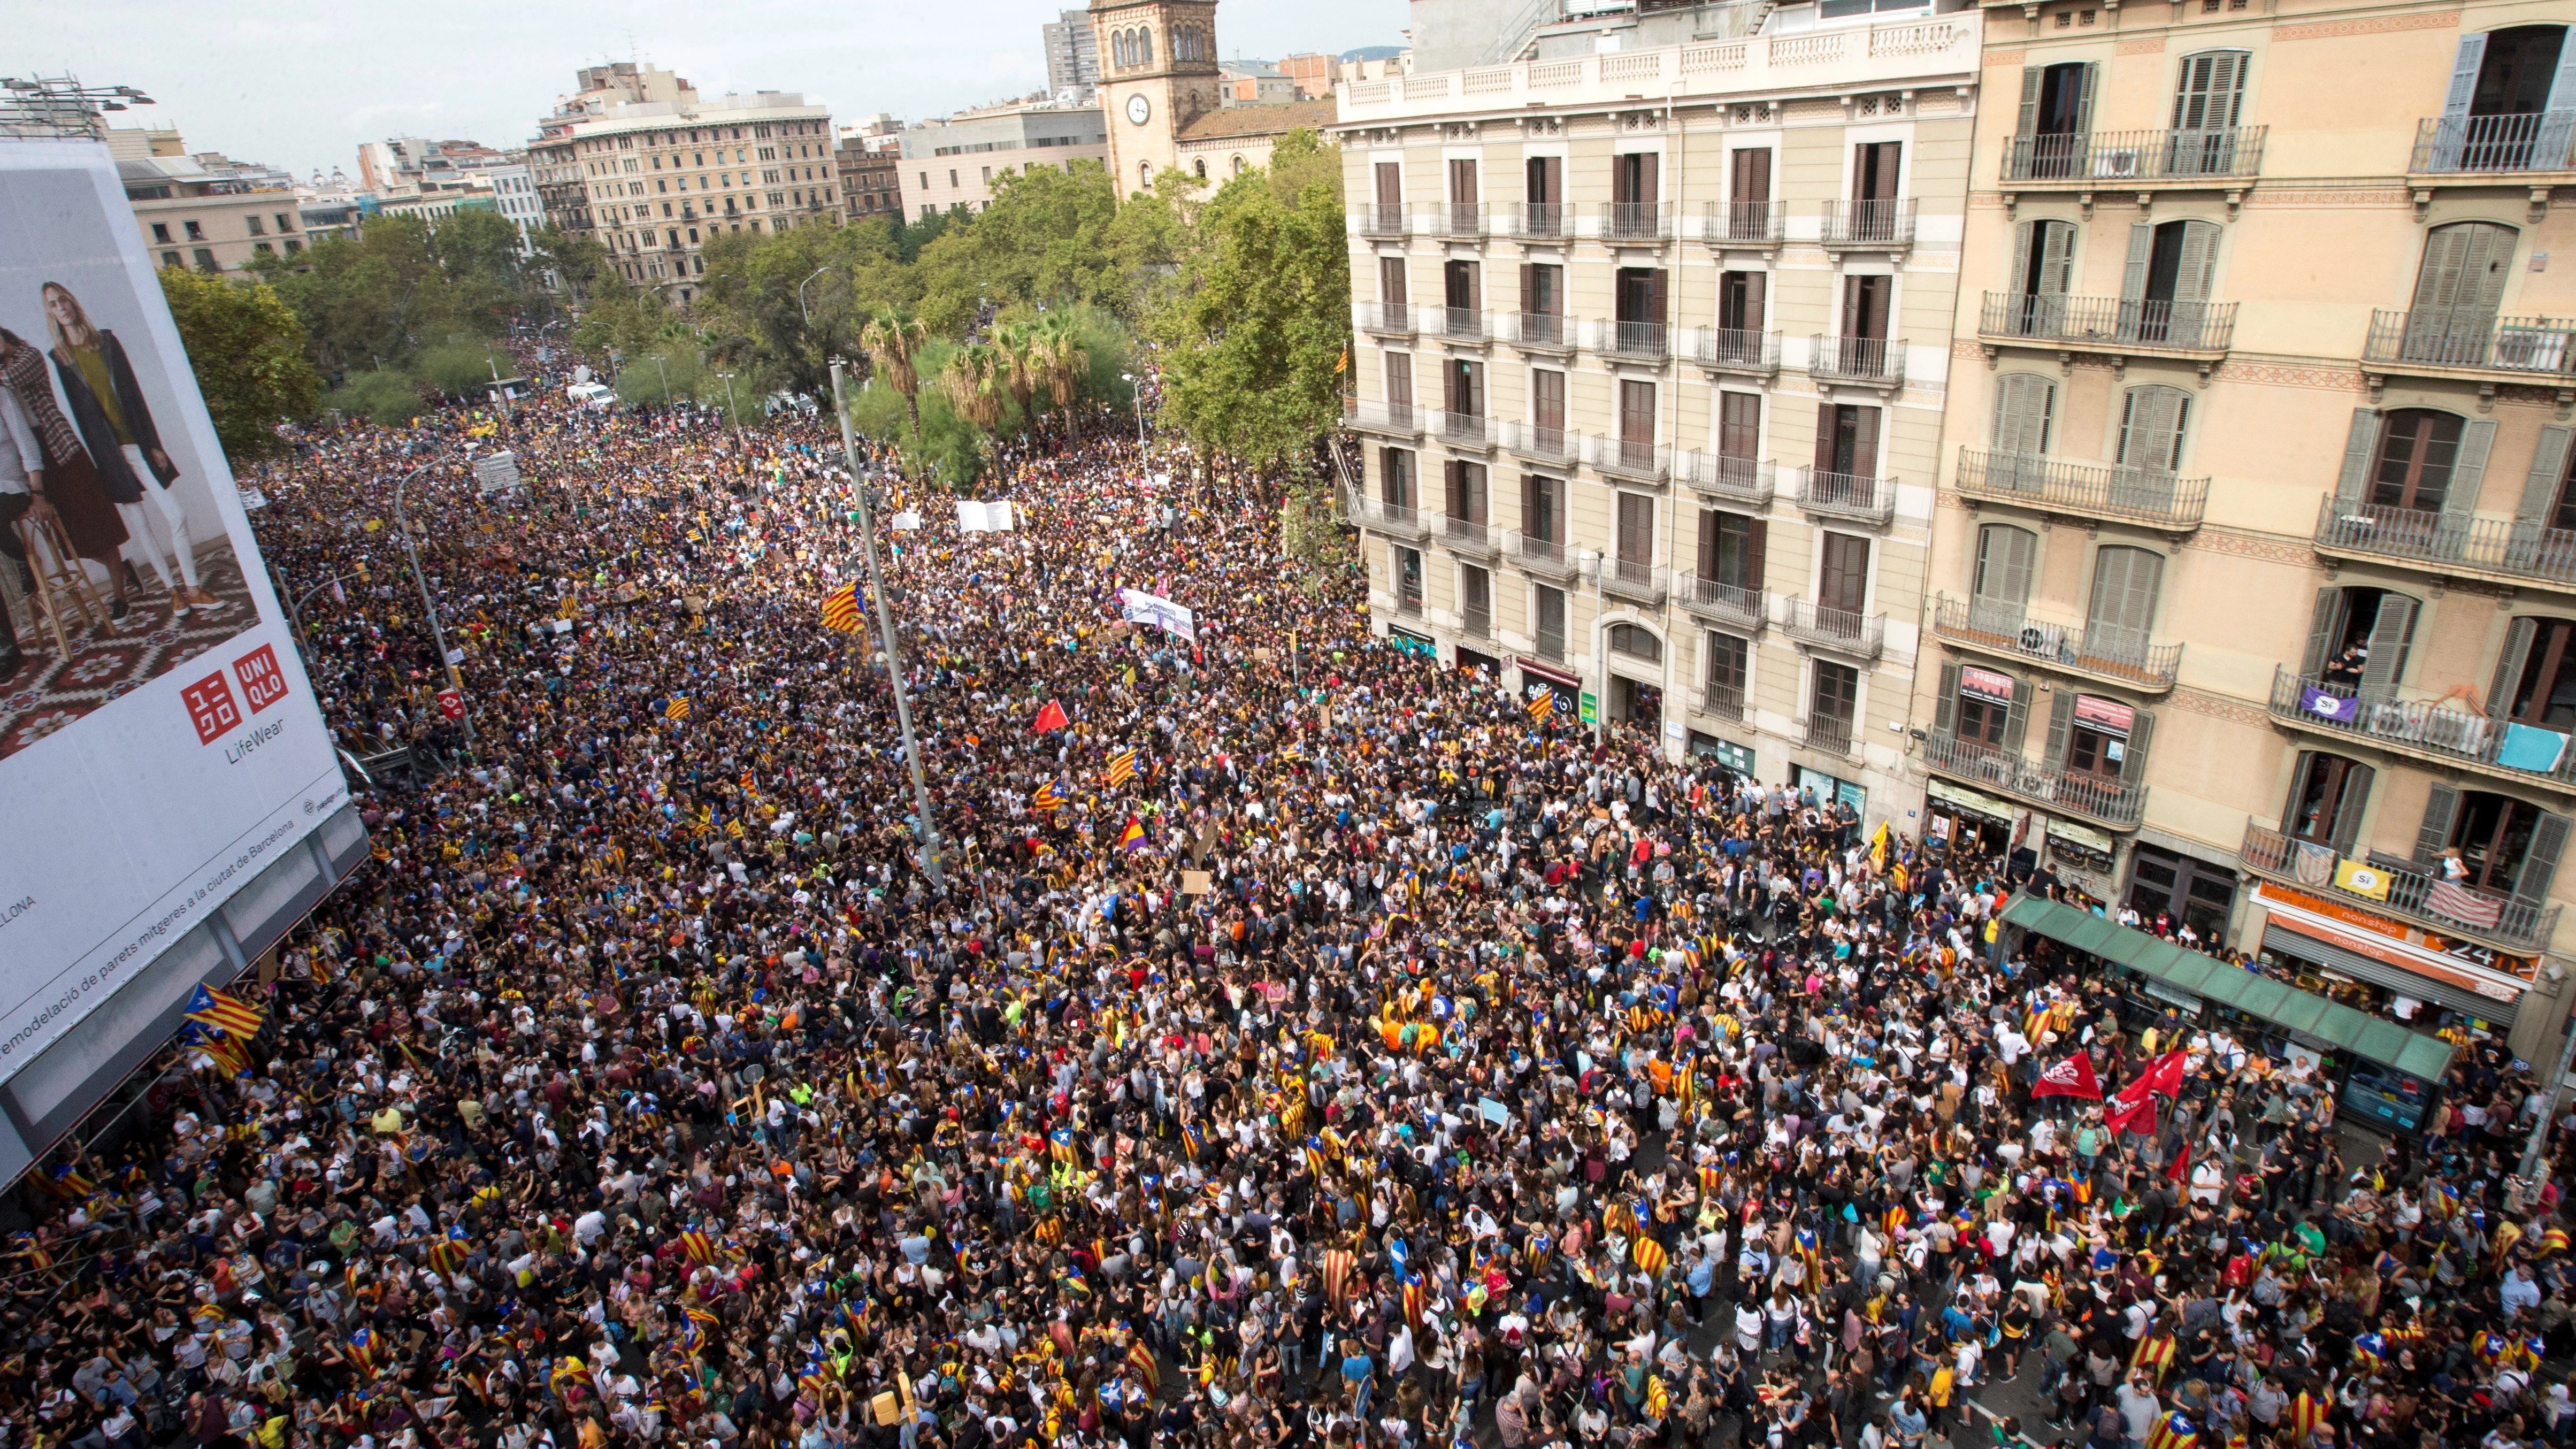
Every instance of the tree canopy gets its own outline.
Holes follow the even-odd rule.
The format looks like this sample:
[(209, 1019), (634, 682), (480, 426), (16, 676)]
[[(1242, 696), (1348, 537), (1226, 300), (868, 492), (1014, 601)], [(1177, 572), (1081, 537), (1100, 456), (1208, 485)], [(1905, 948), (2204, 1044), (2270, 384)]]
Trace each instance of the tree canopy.
[(282, 445), (273, 428), (279, 421), (308, 419), (318, 407), (322, 381), (306, 355), (307, 336), (299, 320), (269, 285), (239, 286), (217, 277), (175, 267), (160, 272), (161, 286), (226, 457), (238, 463), (279, 451)]

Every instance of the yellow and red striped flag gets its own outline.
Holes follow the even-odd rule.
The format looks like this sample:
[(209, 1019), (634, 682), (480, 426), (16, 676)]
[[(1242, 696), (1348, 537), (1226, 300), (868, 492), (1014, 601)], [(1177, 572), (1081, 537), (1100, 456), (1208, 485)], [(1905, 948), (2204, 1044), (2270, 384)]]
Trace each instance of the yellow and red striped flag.
[(845, 584), (825, 596), (821, 604), (822, 624), (828, 629), (839, 632), (856, 633), (862, 628), (860, 608), (855, 582)]

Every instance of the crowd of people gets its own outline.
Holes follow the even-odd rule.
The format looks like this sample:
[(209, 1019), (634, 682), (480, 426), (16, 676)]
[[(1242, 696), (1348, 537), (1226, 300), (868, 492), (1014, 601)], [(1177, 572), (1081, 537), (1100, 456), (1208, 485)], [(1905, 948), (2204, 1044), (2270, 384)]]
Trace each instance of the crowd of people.
[[(13, 1250), (0, 1419), (25, 1449), (999, 1448), (1021, 1444), (1918, 1448), (1930, 1441), (2155, 1449), (2565, 1443), (2572, 1290), (2552, 1173), (2518, 1200), (2505, 1180), (2542, 1097), (2491, 1042), (2462, 1051), (2435, 1131), (2348, 1159), (2316, 1064), (2137, 1007), (2085, 962), (1997, 928), (2005, 882), (1806, 796), (1565, 718), (1480, 671), (1451, 671), (1373, 640), (1358, 567), (1289, 553), (1269, 483), (1119, 434), (1005, 450), (978, 495), (1016, 505), (1010, 530), (961, 532), (951, 500), (866, 458), (853, 478), (830, 415), (746, 429), (684, 411), (594, 411), (537, 398), (510, 409), (313, 433), (257, 476), (263, 553), (297, 592), (312, 685), (354, 757), (375, 855), (237, 996), (266, 1020), (244, 1049), (197, 1050), (147, 1098), (149, 1125), (49, 1164)], [(860, 545), (868, 502), (935, 831), (926, 845), (876, 635), (828, 626), (823, 603), (846, 584), (874, 619)], [(395, 479), (418, 467), (408, 516), (470, 709), (455, 722), (388, 506)], [(2037, 1088), (2074, 1056), (2111, 1088), (2161, 1070), (2169, 1088), (2144, 1120)], [(520, 490), (484, 498), (461, 453), (511, 449)], [(1130, 623), (1122, 588), (1190, 611)]]

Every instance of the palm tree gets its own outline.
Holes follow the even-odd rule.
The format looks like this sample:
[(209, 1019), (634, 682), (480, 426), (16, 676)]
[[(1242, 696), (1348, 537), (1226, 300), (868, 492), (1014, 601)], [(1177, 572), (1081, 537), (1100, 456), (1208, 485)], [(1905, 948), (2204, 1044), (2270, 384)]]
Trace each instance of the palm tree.
[(1080, 387), (1089, 370), (1090, 358), (1078, 332), (1064, 315), (1053, 315), (1031, 341), (1031, 351), (1038, 375), (1053, 402), (1066, 411), (1072, 447), (1078, 448), (1080, 443), (1077, 402)]
[(1003, 398), (1008, 393), (1009, 365), (991, 344), (973, 344), (955, 353), (939, 381), (959, 416), (987, 434), (1000, 424)]
[(1029, 404), (1040, 381), (1035, 345), (1042, 334), (1039, 328), (1017, 325), (1007, 325), (994, 328), (992, 345), (1001, 380), (1018, 409), (1025, 430), (1030, 417)]
[(927, 339), (927, 327), (919, 320), (891, 310), (877, 312), (859, 333), (859, 345), (869, 356), (875, 368), (905, 399), (915, 439), (922, 435), (917, 394), (921, 384), (914, 359)]

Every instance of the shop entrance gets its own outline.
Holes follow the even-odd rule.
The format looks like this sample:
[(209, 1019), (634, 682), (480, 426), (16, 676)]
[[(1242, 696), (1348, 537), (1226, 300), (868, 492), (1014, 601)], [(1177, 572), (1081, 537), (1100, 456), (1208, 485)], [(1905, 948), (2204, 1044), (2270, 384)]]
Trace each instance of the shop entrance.
[(1614, 674), (1611, 679), (1611, 697), (1614, 722), (1652, 728), (1660, 727), (1662, 688)]

